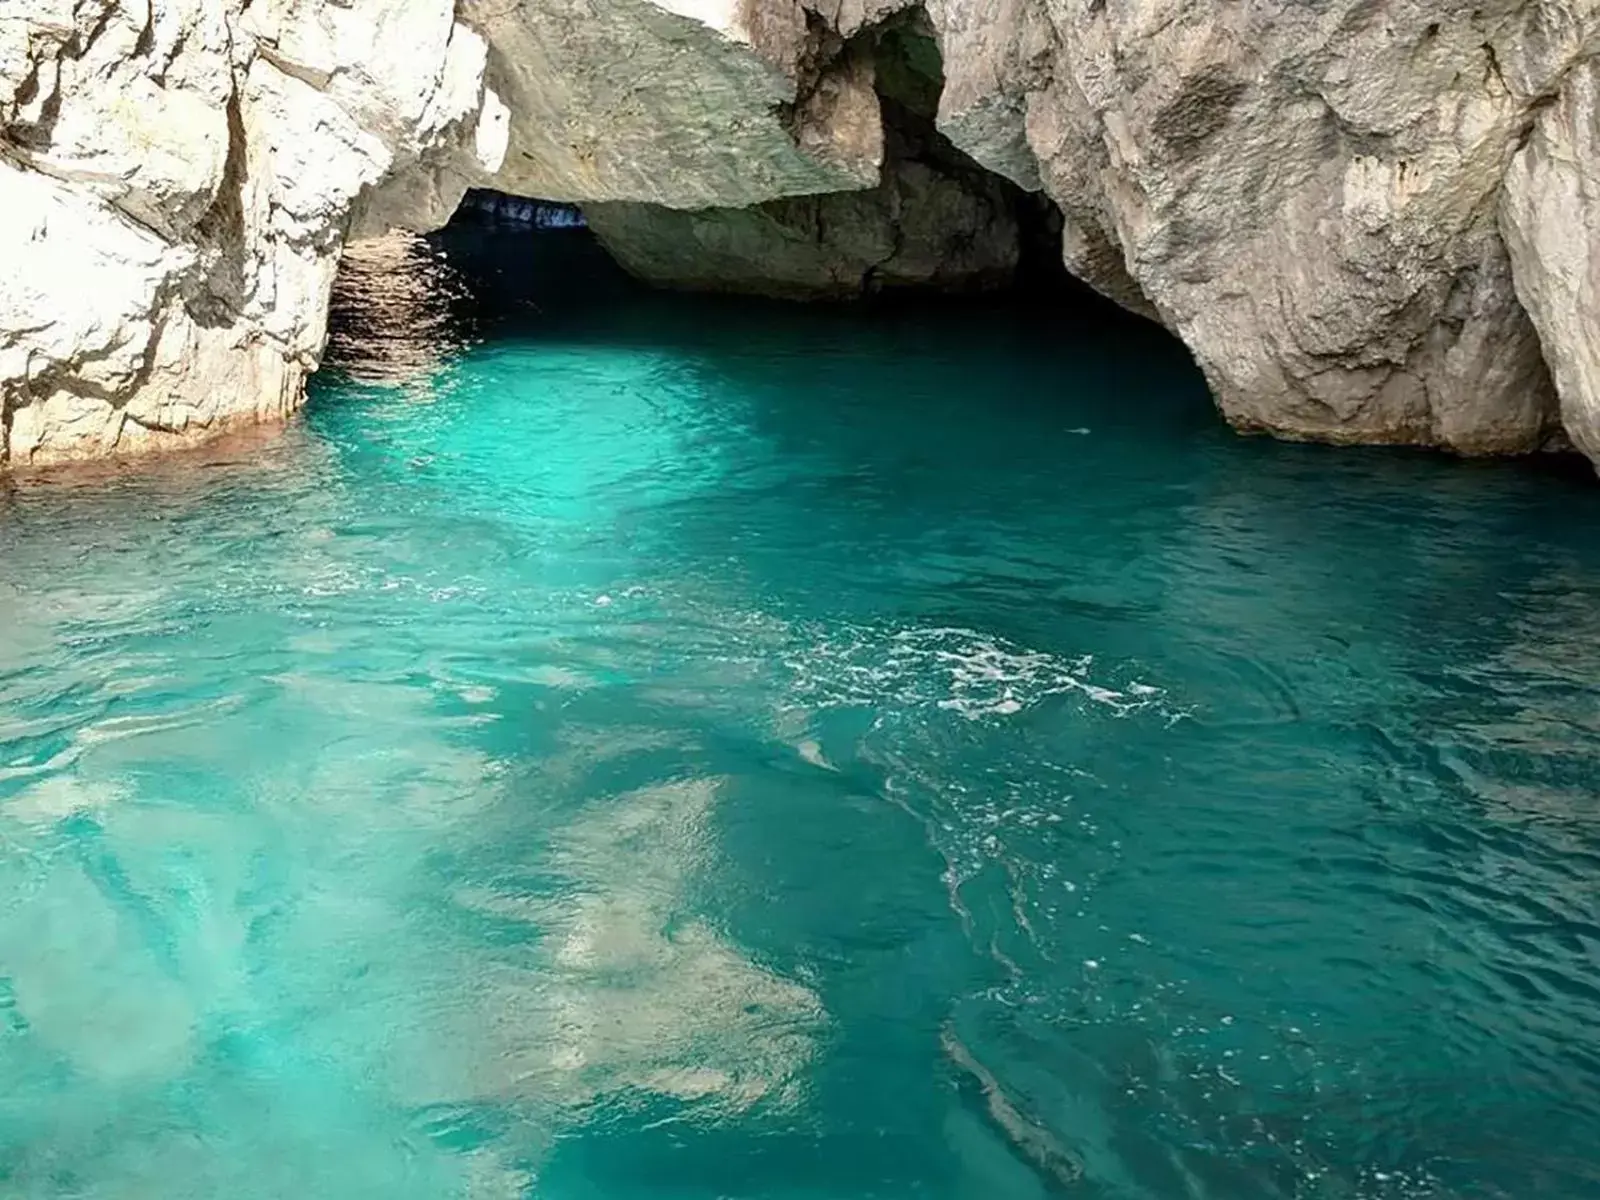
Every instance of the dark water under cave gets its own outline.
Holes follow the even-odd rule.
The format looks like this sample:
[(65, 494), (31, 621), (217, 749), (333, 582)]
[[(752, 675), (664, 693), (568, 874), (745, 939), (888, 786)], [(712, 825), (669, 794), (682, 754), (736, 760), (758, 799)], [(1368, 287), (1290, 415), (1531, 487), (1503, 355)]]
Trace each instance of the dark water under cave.
[(0, 499), (0, 1194), (13, 1198), (881, 1198), (1165, 1200), (1591, 1200), (1600, 1177), (1600, 489), (1537, 466), (1243, 440), (1221, 426), (1183, 352), (1146, 325), (1081, 307), (789, 308), (646, 294), (619, 278), (582, 234), (462, 230), (369, 254), (305, 417), (272, 441), (95, 480), (19, 484)]

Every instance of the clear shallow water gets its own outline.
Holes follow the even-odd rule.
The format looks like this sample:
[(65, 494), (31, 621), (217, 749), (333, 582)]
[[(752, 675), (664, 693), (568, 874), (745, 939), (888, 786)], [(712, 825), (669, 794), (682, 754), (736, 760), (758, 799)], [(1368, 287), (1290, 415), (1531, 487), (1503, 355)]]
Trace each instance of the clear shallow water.
[(522, 243), (460, 235), (450, 265), (407, 251), (376, 264), (386, 298), (346, 320), (308, 416), (278, 440), (86, 482), (18, 483), (0, 502), (0, 1195), (23, 1197), (632, 1197), (1246, 1198), (1595, 1197), (1600, 1184), (1600, 490), (1529, 468), (1243, 441), (1220, 428), (1180, 353), (1136, 325), (990, 312), (847, 315), (639, 296), (596, 268), (575, 237)]

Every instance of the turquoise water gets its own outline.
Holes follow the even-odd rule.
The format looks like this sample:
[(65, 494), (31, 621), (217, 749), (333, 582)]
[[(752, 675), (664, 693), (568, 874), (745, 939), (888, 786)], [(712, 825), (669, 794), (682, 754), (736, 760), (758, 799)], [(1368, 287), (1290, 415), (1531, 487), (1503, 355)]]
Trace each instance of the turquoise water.
[(854, 315), (640, 296), (597, 268), (577, 234), (521, 242), (466, 233), (441, 261), (419, 246), (377, 265), (383, 300), (350, 312), (305, 419), (268, 442), (88, 480), (18, 481), (0, 504), (0, 1195), (33, 1198), (855, 1198), (1187, 1200), (1595, 1197), (1600, 1173), (1600, 489), (1548, 469), (1240, 440), (1221, 427), (1180, 351), (1141, 326), (1082, 313), (951, 310)]

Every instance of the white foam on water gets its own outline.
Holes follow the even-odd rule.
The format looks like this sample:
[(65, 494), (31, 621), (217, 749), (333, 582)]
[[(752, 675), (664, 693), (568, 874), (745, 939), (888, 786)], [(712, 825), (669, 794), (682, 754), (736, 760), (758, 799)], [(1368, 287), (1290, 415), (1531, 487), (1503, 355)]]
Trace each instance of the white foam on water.
[(1055, 696), (1076, 696), (1122, 717), (1164, 706), (1165, 690), (1137, 679), (1117, 686), (1093, 678), (1095, 662), (1093, 655), (1064, 656), (1019, 645), (1004, 638), (960, 626), (927, 626), (887, 630), (866, 626), (845, 626), (819, 634), (812, 643), (787, 657), (787, 665), (795, 676), (795, 696), (823, 707), (855, 706), (937, 708), (971, 721), (1018, 715)]

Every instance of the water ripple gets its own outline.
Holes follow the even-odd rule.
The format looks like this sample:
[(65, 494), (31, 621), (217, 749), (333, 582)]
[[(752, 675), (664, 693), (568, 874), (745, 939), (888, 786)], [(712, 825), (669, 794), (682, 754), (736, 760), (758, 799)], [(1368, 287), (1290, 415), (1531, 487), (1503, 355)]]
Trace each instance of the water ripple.
[(1600, 770), (1600, 523), (1594, 491), (1516, 467), (1237, 440), (1220, 429), (1186, 360), (1139, 327), (1016, 312), (835, 314), (642, 298), (600, 271), (583, 243), (464, 239), (380, 246), (344, 278), (330, 375), (304, 420), (277, 437), (131, 471), (14, 482), (0, 504), (0, 1191), (21, 1197), (899, 1196), (1225, 1200), (1584, 1200), (1600, 1192)]

